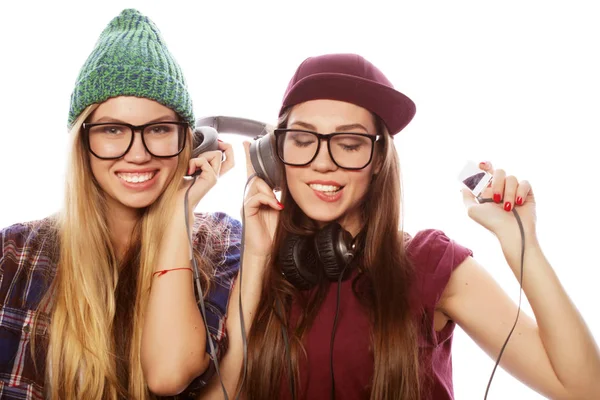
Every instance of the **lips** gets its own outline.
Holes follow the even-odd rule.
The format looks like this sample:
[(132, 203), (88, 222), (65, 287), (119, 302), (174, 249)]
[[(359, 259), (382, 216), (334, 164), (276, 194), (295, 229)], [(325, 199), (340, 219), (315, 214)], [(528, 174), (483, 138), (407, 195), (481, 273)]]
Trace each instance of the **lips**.
[(307, 184), (312, 190), (316, 197), (323, 201), (330, 203), (336, 202), (342, 198), (344, 186), (336, 182), (332, 181), (314, 181)]

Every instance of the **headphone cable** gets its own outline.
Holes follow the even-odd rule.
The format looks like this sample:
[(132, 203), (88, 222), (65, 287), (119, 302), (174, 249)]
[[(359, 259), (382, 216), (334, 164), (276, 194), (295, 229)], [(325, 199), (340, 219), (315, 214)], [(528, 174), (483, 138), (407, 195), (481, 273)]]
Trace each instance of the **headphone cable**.
[(191, 236), (191, 228), (189, 220), (188, 203), (188, 195), (191, 188), (196, 183), (197, 176), (193, 176), (191, 186), (190, 184), (185, 193), (184, 204), (185, 223), (190, 250), (190, 258), (193, 266), (194, 280), (199, 299), (199, 303), (202, 317), (205, 327), (210, 350), (210, 356), (214, 363), (216, 372), (220, 381), (225, 400), (229, 400), (220, 372), (218, 360), (213, 341), (210, 333), (206, 315), (203, 292), (201, 287), (200, 276), (200, 272), (196, 260), (193, 256), (193, 242)]
[[(236, 400), (240, 398), (242, 392), (242, 388), (246, 378), (247, 370), (248, 351), (247, 348), (247, 335), (245, 326), (245, 322), (243, 314), (242, 295), (243, 259), (245, 240), (245, 232), (246, 228), (245, 217), (245, 209), (243, 204), (242, 207), (242, 225), (241, 252), (240, 262), (238, 276), (239, 274), (239, 281), (238, 302), (240, 325), (243, 349), (243, 369), (242, 376), (235, 398)], [(252, 179), (258, 175), (254, 173), (248, 177), (244, 187), (243, 197), (245, 198), (247, 188)]]
[[(515, 216), (521, 236), (521, 244), (520, 267), (520, 281), (519, 279), (520, 287), (517, 314), (513, 325), (499, 353), (486, 388), (484, 400), (486, 400), (489, 392), (492, 380), (501, 358), (517, 324), (520, 313), (523, 289), (524, 262), (525, 244), (525, 238), (523, 225), (520, 217), (515, 207), (511, 210)], [(478, 197), (477, 200), (481, 203), (493, 202), (493, 199), (487, 198), (482, 198)]]
[(330, 342), (330, 365), (331, 387), (330, 399), (333, 400), (335, 399), (335, 387), (334, 364), (334, 342), (340, 308), (341, 288), (341, 283), (349, 263), (347, 262), (339, 276), (337, 282), (336, 305)]

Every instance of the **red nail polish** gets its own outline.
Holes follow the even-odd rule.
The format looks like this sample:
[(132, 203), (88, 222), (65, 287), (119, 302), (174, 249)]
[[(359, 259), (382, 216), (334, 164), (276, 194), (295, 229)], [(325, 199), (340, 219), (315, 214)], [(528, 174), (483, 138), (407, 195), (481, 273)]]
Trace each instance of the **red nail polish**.
[(284, 208), (283, 204), (278, 201), (277, 201), (279, 208), (282, 209)]
[(494, 202), (496, 203), (500, 203), (502, 199), (500, 194), (498, 193), (494, 193), (493, 198)]
[(482, 167), (486, 166), (487, 162), (485, 161), (483, 161), (479, 163), (479, 166)]
[(522, 197), (518, 196), (516, 199), (515, 203), (518, 205), (522, 205), (523, 204), (523, 200)]
[(506, 202), (504, 205), (504, 210), (508, 212), (509, 211), (511, 211), (512, 207), (512, 206), (510, 202)]

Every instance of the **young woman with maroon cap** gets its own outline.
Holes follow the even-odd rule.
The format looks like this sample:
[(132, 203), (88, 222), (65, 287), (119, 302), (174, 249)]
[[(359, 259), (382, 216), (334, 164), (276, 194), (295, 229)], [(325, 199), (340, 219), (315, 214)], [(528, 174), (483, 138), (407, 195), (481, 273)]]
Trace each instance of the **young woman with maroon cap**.
[[(394, 88), (380, 70), (359, 55), (337, 54), (308, 58), (299, 66), (285, 93), (275, 134), (277, 154), (285, 171), (280, 204), (264, 180), (253, 178), (245, 202), (245, 239), (242, 302), (248, 336), (247, 366), (238, 377), (244, 351), (236, 301), (230, 301), (228, 324), (230, 347), (220, 367), (226, 384), (233, 395), (238, 385), (246, 399), (453, 399), (451, 344), (456, 323), (496, 360), (517, 314), (517, 307), (466, 249), (438, 230), (423, 230), (412, 236), (401, 231), (399, 162), (392, 138), (410, 122), (415, 113), (415, 103)], [(536, 236), (535, 199), (530, 184), (482, 162), (479, 167), (493, 175), (492, 183), (481, 195), (492, 202), (480, 203), (467, 189), (462, 193), (469, 216), (497, 236), (511, 270), (519, 280), (523, 260), (525, 275), (522, 284), (537, 320), (521, 314), (500, 362), (505, 369), (534, 390), (552, 399), (600, 399), (600, 357), (597, 345), (542, 252)], [(522, 236), (516, 221), (515, 207), (523, 224)], [(232, 298), (237, 300), (240, 285), (236, 285)], [(248, 161), (249, 176), (254, 172)]]

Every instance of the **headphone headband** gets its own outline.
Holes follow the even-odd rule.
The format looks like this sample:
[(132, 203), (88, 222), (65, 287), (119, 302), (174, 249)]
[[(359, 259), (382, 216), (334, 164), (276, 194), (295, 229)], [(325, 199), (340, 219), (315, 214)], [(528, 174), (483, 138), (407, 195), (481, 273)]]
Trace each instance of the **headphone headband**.
[(211, 116), (202, 118), (196, 120), (196, 129), (201, 129), (206, 127), (211, 128), (220, 133), (228, 133), (237, 134), (253, 138), (250, 148), (250, 158), (254, 169), (258, 176), (266, 182), (272, 189), (279, 190), (283, 181), (283, 169), (280, 164), (278, 157), (275, 150), (275, 139), (272, 133), (272, 127), (265, 123), (249, 119), (243, 118), (223, 116)]
[(229, 133), (238, 134), (251, 137), (255, 139), (267, 134), (269, 126), (265, 123), (250, 119), (225, 116), (211, 116), (200, 118), (196, 121), (196, 127), (209, 126), (215, 129), (220, 133)]

